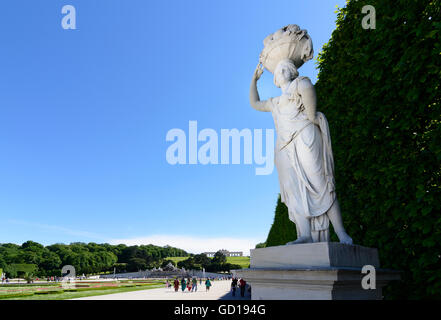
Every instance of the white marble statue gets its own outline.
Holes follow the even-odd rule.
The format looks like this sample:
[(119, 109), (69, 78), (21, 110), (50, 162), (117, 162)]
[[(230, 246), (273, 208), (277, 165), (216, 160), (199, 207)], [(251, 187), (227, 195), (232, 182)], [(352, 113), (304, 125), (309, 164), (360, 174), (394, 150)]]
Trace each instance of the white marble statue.
[[(264, 48), (261, 54), (259, 63), (254, 73), (250, 89), (250, 103), (255, 110), (266, 112), (271, 112), (274, 119), (277, 136), (275, 155), (275, 164), (278, 172), (281, 192), (281, 200), (288, 207), (290, 220), (296, 224), (298, 239), (287, 244), (318, 242), (330, 242), (329, 223), (330, 220), (341, 243), (352, 244), (352, 240), (346, 232), (342, 222), (339, 204), (335, 194), (334, 167), (329, 129), (327, 120), (321, 112), (316, 112), (316, 96), (314, 87), (309, 78), (298, 75), (298, 68), (305, 62), (312, 59), (313, 53), (312, 41), (306, 30), (302, 30), (296, 25), (289, 25), (268, 36), (264, 41)], [(263, 73), (264, 67), (274, 74), (274, 84), (282, 90), (282, 95), (265, 101), (260, 101), (256, 83)]]

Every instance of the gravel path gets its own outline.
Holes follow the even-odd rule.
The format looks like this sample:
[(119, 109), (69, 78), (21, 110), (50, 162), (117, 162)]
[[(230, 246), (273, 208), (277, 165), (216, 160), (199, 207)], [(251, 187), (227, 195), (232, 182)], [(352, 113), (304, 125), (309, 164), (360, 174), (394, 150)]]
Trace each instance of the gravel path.
[(230, 290), (231, 280), (219, 280), (217, 281), (212, 281), (212, 286), (207, 293), (203, 282), (202, 286), (198, 284), (198, 292), (189, 292), (187, 289), (184, 293), (180, 290), (176, 293), (172, 287), (172, 289), (160, 288), (121, 293), (103, 295), (79, 298), (74, 300), (220, 300), (218, 299), (227, 300), (250, 300), (250, 293), (247, 291), (245, 297), (240, 297), (240, 293), (238, 289), (234, 298)]

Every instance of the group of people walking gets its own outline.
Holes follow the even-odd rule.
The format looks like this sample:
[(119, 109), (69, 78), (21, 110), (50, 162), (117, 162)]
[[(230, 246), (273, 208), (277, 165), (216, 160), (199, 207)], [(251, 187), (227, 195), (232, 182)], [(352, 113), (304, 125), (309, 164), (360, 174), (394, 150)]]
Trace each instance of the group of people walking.
[[(187, 291), (190, 292), (196, 292), (198, 289), (198, 281), (201, 287), (203, 282), (202, 278), (197, 279), (196, 277), (191, 278), (189, 277), (187, 278), (183, 277), (179, 280), (177, 276), (173, 281), (166, 280), (166, 288), (170, 290), (173, 286), (175, 292), (179, 292), (180, 289), (183, 293)], [(245, 297), (247, 286), (250, 292), (250, 288), (246, 281), (242, 278), (233, 277), (231, 283), (231, 288), (232, 296), (235, 297), (236, 295), (236, 291), (239, 289), (241, 297)], [(208, 277), (204, 282), (207, 293), (212, 285), (212, 280)]]
[(231, 286), (232, 296), (236, 296), (236, 291), (239, 286), (241, 298), (242, 297), (244, 297), (247, 284), (245, 280), (241, 278), (242, 279), (239, 279), (233, 276)]
[[(196, 292), (198, 288), (198, 282), (197, 278), (193, 277), (194, 278), (187, 278), (187, 280), (184, 276), (180, 281), (178, 278), (174, 278), (173, 285), (175, 292), (179, 292), (179, 287), (181, 287), (182, 293), (186, 291), (187, 288), (188, 292)], [(209, 278), (207, 278), (205, 282), (206, 291), (210, 291), (209, 290), (212, 285), (212, 284)], [(172, 284), (168, 279), (166, 283), (166, 288), (171, 288)], [(199, 284), (202, 285), (202, 278), (199, 279)]]

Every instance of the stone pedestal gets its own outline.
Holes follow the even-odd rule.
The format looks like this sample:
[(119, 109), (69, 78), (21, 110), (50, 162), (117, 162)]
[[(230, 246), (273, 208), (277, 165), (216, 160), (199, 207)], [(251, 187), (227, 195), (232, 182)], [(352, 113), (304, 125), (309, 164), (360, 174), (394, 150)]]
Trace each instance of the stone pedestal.
[[(363, 247), (356, 245), (348, 245), (337, 243), (323, 243), (316, 243), (271, 247), (251, 250), (251, 260), (250, 269), (234, 270), (235, 275), (245, 279), (251, 286), (251, 296), (253, 300), (323, 300), (346, 299), (382, 299), (382, 289), (390, 280), (400, 280), (400, 273), (392, 270), (380, 269), (380, 266), (377, 249)], [(373, 265), (376, 270), (376, 289), (362, 289), (362, 278), (367, 274), (362, 274), (361, 270), (364, 265)]]

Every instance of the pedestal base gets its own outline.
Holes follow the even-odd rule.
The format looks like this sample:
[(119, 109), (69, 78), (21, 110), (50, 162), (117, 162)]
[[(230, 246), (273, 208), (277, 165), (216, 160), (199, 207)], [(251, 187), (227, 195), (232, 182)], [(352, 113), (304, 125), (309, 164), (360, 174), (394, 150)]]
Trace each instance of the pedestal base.
[[(346, 245), (338, 243), (312, 243), (264, 248), (251, 250), (251, 264), (249, 269), (234, 270), (235, 275), (245, 279), (251, 286), (251, 294), (252, 300), (315, 300), (351, 299), (382, 299), (382, 289), (390, 280), (400, 280), (400, 273), (392, 270), (379, 269), (378, 251), (374, 249), (353, 245)], [(375, 289), (362, 289), (362, 278), (367, 274), (362, 274), (361, 270), (364, 265), (371, 265), (375, 267), (376, 278)]]

